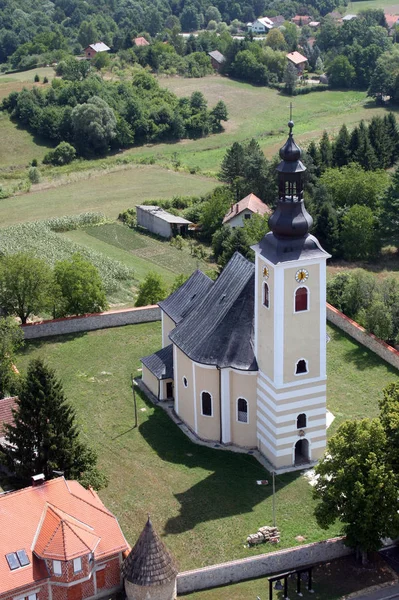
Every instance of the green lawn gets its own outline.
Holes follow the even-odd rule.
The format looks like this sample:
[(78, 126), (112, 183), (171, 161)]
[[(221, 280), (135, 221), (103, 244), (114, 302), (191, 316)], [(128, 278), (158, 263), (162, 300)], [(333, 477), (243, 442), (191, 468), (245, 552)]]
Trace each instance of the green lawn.
[(161, 275), (163, 279), (168, 285), (172, 284), (177, 274), (183, 273), (188, 275), (198, 268), (203, 270), (210, 267), (205, 262), (191, 256), (188, 247), (179, 250), (171, 246), (168, 240), (163, 241), (147, 235), (141, 234), (123, 225), (116, 223), (101, 226), (91, 227), (84, 230), (76, 230), (62, 234), (73, 241), (94, 250), (102, 253), (111, 258), (116, 259), (134, 270), (136, 280), (142, 281), (149, 271), (154, 271)]
[(82, 213), (88, 211), (100, 211), (115, 219), (122, 210), (140, 204), (143, 200), (151, 198), (166, 198), (175, 195), (194, 195), (208, 193), (215, 185), (215, 181), (209, 178), (170, 171), (155, 166), (132, 165), (128, 167), (110, 172), (98, 172), (85, 179), (51, 188), (1, 200), (0, 205), (0, 227), (28, 221), (41, 220), (52, 217)]
[(398, 0), (362, 0), (358, 1), (349, 1), (346, 11), (346, 14), (356, 14), (360, 11), (366, 9), (382, 9), (388, 14), (399, 14), (399, 4)]
[[(139, 395), (138, 402), (139, 428), (133, 429), (133, 403), (129, 382), (131, 373), (138, 375), (139, 358), (159, 348), (161, 343), (160, 322), (79, 334), (31, 342), (17, 358), (17, 368), (25, 373), (29, 357), (43, 356), (63, 380), (67, 395), (75, 407), (84, 437), (99, 452), (100, 466), (110, 477), (110, 486), (100, 494), (106, 504), (117, 516), (130, 543), (134, 543), (150, 513), (157, 529), (179, 562), (182, 570), (273, 550), (271, 546), (249, 550), (244, 544), (246, 536), (272, 520), (271, 486), (257, 486), (255, 480), (266, 477), (261, 465), (249, 455), (219, 451), (195, 445), (171, 422), (162, 409), (153, 407)], [(330, 329), (332, 340), (328, 345), (329, 382), (328, 389), (328, 405), (337, 415), (337, 422), (348, 416), (368, 416), (376, 413), (377, 401), (383, 387), (398, 376), (379, 359), (341, 334)], [(281, 548), (297, 544), (295, 537), (302, 534), (308, 543), (339, 533), (336, 526), (326, 532), (319, 529), (312, 514), (314, 505), (309, 484), (299, 473), (277, 476), (277, 522), (281, 530)]]
[[(7, 113), (0, 113), (0, 128), (2, 143), (0, 147), (0, 178), (6, 172), (11, 169), (18, 169), (27, 167), (34, 157), (40, 161), (52, 146), (50, 142), (44, 141), (37, 137), (33, 137), (26, 129), (22, 128), (15, 122), (11, 121)], [(1, 92), (1, 84), (0, 86), (0, 94)]]

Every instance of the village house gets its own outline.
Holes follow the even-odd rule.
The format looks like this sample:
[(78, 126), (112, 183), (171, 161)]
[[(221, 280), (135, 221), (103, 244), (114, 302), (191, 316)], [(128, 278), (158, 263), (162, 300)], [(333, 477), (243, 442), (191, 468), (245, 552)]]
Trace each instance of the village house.
[(138, 37), (133, 40), (135, 46), (140, 47), (144, 46), (148, 46), (151, 44), (143, 37)]
[(184, 236), (187, 235), (189, 226), (193, 224), (188, 220), (170, 213), (157, 206), (138, 205), (136, 207), (137, 225), (146, 229), (152, 233), (168, 239), (173, 236), (180, 235)]
[(97, 494), (91, 489), (87, 490), (75, 481), (68, 481), (61, 477), (46, 482), (43, 475), (33, 477), (33, 486), (0, 495), (0, 600), (76, 600), (93, 599), (108, 596), (120, 590), (122, 586), (121, 565), (124, 557), (130, 549), (115, 517), (104, 505)]
[(85, 53), (85, 58), (89, 60), (93, 59), (97, 54), (97, 53), (110, 51), (110, 49), (107, 45), (102, 42), (97, 43), (89, 45), (84, 51)]
[(224, 55), (217, 50), (208, 53), (211, 59), (211, 63), (213, 68), (218, 72), (221, 68), (226, 59), (225, 59)]
[(286, 57), (292, 64), (296, 67), (298, 74), (302, 74), (305, 68), (307, 62), (307, 58), (296, 51), (287, 54)]
[(249, 23), (247, 24), (248, 30), (258, 34), (261, 33), (266, 33), (271, 29), (275, 26), (274, 25), (271, 19), (267, 17), (260, 17), (253, 22), (254, 23)]
[(305, 25), (309, 25), (309, 23), (313, 21), (313, 17), (308, 15), (295, 15), (291, 20), (293, 23), (300, 27)]
[(226, 224), (232, 228), (243, 226), (245, 221), (251, 218), (253, 214), (258, 214), (263, 217), (266, 214), (271, 214), (270, 208), (258, 198), (255, 194), (251, 193), (240, 201), (234, 204), (232, 204), (229, 210), (226, 214), (223, 220), (223, 224)]
[(198, 438), (217, 444), (234, 445), (251, 451), (257, 449), (269, 462), (276, 471), (312, 464), (322, 456), (326, 442), (326, 260), (330, 257), (310, 233), (312, 219), (304, 207), (303, 194), (305, 167), (300, 159), (301, 151), (293, 139), (291, 120), (288, 140), (280, 151), (281, 162), (278, 166), (279, 194), (277, 206), (269, 221), (270, 232), (254, 247), (255, 264), (236, 252), (215, 282), (197, 270), (180, 288), (159, 304), (162, 316), (162, 349), (152, 355), (142, 358), (142, 382), (144, 388), (160, 400), (173, 397), (175, 414)]
[(283, 15), (277, 15), (279, 16), (271, 17), (270, 18), (270, 19), (275, 27), (279, 27), (283, 25), (286, 20)]
[(399, 16), (397, 15), (386, 14), (384, 15), (390, 32), (399, 24)]

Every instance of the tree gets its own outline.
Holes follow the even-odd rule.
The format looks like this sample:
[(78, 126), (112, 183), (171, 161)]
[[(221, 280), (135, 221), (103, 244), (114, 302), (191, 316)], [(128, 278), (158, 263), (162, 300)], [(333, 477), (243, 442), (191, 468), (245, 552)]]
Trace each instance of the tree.
[(74, 410), (65, 397), (61, 382), (57, 379), (54, 371), (48, 367), (39, 359), (34, 359), (29, 364), (26, 378), (21, 387), (14, 416), (14, 425), (6, 425), (6, 440), (8, 445), (5, 449), (11, 470), (24, 482), (29, 480), (32, 474), (44, 473), (47, 479), (53, 478), (54, 471), (60, 470), (64, 472), (66, 478), (79, 479), (85, 477), (86, 483), (92, 474), (98, 489), (106, 484), (106, 478), (100, 475), (95, 466), (96, 454), (79, 440), (79, 434)]
[(339, 168), (328, 169), (321, 175), (320, 184), (324, 185), (330, 194), (335, 208), (349, 206), (356, 204), (361, 205), (365, 205), (376, 211), (381, 199), (387, 188), (389, 177), (387, 173), (383, 170), (369, 171), (364, 171), (358, 164), (353, 163)]
[(236, 178), (243, 175), (244, 153), (244, 149), (242, 145), (238, 142), (234, 142), (230, 148), (226, 152), (222, 161), (221, 168), (220, 177), (222, 181), (232, 184)]
[(178, 275), (177, 275), (174, 280), (172, 285), (170, 291), (171, 294), (178, 290), (187, 280), (188, 280), (190, 276), (182, 273)]
[(364, 562), (367, 552), (380, 549), (381, 538), (395, 536), (399, 530), (398, 499), (396, 477), (389, 464), (386, 464), (386, 452), (387, 442), (386, 435), (379, 419), (364, 419), (344, 422), (328, 443), (326, 454), (316, 467), (317, 482), (314, 488), (314, 496), (318, 503), (315, 509), (315, 514), (318, 524), (323, 528), (327, 528), (339, 519), (341, 523), (342, 534), (346, 536), (345, 543), (361, 552)]
[(228, 114), (227, 107), (224, 101), (220, 100), (210, 112), (210, 118), (212, 125), (212, 131), (221, 131), (222, 129), (221, 121), (228, 121)]
[(347, 260), (369, 260), (375, 258), (380, 249), (380, 242), (377, 225), (377, 219), (370, 208), (366, 206), (354, 205), (347, 211), (342, 220), (341, 238), (344, 258)]
[(382, 243), (386, 245), (391, 245), (399, 247), (399, 166), (393, 174), (390, 185), (383, 197), (381, 205), (380, 221), (381, 229), (381, 235)]
[(230, 190), (225, 186), (219, 186), (213, 190), (213, 191), (201, 205), (200, 221), (202, 228), (202, 234), (204, 238), (210, 241), (215, 231), (221, 227), (223, 219), (233, 201), (233, 198)]
[(287, 66), (284, 73), (283, 80), (286, 89), (289, 94), (292, 94), (296, 87), (298, 79), (297, 71), (295, 66), (290, 62), (288, 62)]
[(327, 168), (332, 166), (332, 150), (331, 143), (327, 131), (323, 131), (322, 137), (320, 141), (319, 148), (321, 164), (322, 169), (324, 170)]
[(104, 68), (109, 67), (110, 63), (110, 58), (107, 52), (98, 52), (95, 57), (91, 61), (94, 67), (98, 70), (100, 70)]
[(218, 9), (214, 6), (210, 6), (206, 9), (205, 14), (205, 20), (207, 24), (208, 22), (212, 20), (218, 23), (221, 21), (221, 15)]
[(0, 399), (10, 394), (15, 392), (16, 384), (16, 379), (13, 367), (13, 363), (15, 351), (23, 345), (23, 333), (16, 320), (12, 317), (0, 317)]
[(328, 80), (331, 87), (340, 88), (349, 88), (351, 85), (356, 73), (354, 68), (349, 61), (347, 57), (343, 55), (339, 55), (331, 62), (327, 69)]
[(189, 32), (198, 30), (200, 26), (200, 20), (199, 15), (195, 7), (191, 5), (186, 5), (183, 10), (180, 16), (180, 21), (183, 32)]
[(380, 418), (387, 440), (387, 461), (394, 473), (397, 482), (399, 477), (399, 383), (390, 383), (383, 391), (383, 397), (379, 399)]
[(44, 156), (43, 161), (44, 164), (61, 165), (68, 164), (74, 160), (76, 156), (76, 150), (72, 145), (67, 142), (61, 142), (55, 149), (50, 151)]
[(222, 270), (230, 260), (235, 252), (238, 252), (247, 258), (253, 261), (254, 259), (254, 254), (250, 247), (250, 242), (243, 228), (239, 227), (235, 227), (232, 233), (225, 241), (223, 245), (223, 252), (218, 261), (219, 266)]
[(318, 240), (323, 248), (335, 258), (339, 257), (340, 251), (340, 234), (337, 214), (330, 201), (328, 199), (318, 206), (314, 216), (314, 226), (312, 232)]
[(375, 335), (379, 338), (385, 341), (391, 340), (393, 331), (392, 316), (389, 309), (382, 300), (375, 299), (365, 312), (365, 316), (364, 325), (367, 330)]
[(117, 123), (114, 112), (104, 100), (94, 95), (88, 102), (77, 106), (73, 109), (71, 117), (73, 130), (74, 141), (75, 145), (82, 154), (86, 154), (90, 152), (101, 153), (105, 153), (109, 148), (109, 144), (116, 135), (117, 131)]
[(280, 50), (284, 51), (288, 48), (283, 34), (279, 29), (273, 29), (268, 32), (265, 44), (274, 50)]
[(350, 138), (348, 130), (344, 123), (341, 128), (336, 139), (335, 140), (333, 146), (333, 160), (334, 166), (339, 167), (346, 165), (350, 162), (350, 153), (349, 146)]
[(161, 300), (166, 299), (167, 291), (160, 275), (154, 272), (149, 272), (142, 283), (140, 284), (137, 298), (134, 306), (141, 306), (157, 304)]
[(24, 325), (27, 321), (28, 317), (32, 314), (39, 314), (50, 306), (50, 293), (52, 282), (52, 273), (50, 268), (45, 261), (27, 254), (21, 253), (11, 255), (3, 256), (0, 261), (0, 306), (6, 314), (18, 316)]
[(77, 315), (100, 312), (106, 309), (108, 306), (104, 289), (103, 283), (96, 267), (77, 253), (72, 256), (71, 259), (57, 262), (54, 268), (54, 278), (60, 292), (59, 299), (59, 304), (56, 309), (58, 316)]

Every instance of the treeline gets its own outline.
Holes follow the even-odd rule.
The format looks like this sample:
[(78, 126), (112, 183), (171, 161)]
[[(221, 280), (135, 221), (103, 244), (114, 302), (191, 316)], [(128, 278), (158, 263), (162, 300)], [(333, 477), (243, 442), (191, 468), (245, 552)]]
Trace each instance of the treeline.
[(211, 132), (222, 131), (221, 121), (227, 120), (227, 108), (221, 100), (212, 110), (208, 110), (206, 100), (201, 92), (194, 92), (190, 98), (179, 98), (167, 90), (160, 87), (154, 77), (143, 70), (137, 72), (132, 81), (115, 83), (107, 82), (94, 75), (89, 75), (79, 81), (76, 76), (75, 60), (71, 59), (71, 67), (72, 75), (65, 69), (63, 80), (57, 79), (53, 80), (51, 87), (43, 88), (24, 89), (20, 92), (13, 92), (3, 100), (2, 109), (7, 111), (23, 126), (28, 128), (33, 132), (55, 143), (66, 142), (72, 144), (80, 155), (103, 154), (112, 147), (121, 148), (149, 141), (174, 140), (186, 137), (200, 137)]
[(399, 283), (393, 276), (379, 281), (370, 273), (362, 269), (357, 269), (350, 272), (346, 271), (335, 275), (327, 284), (327, 300), (340, 311), (363, 326), (371, 333), (393, 345), (399, 343)]

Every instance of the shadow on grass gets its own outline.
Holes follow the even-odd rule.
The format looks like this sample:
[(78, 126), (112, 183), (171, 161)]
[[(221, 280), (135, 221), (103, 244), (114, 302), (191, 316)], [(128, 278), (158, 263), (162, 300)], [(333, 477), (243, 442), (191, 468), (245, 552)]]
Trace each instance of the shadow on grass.
[[(272, 495), (272, 478), (255, 458), (249, 455), (210, 448), (194, 444), (169, 418), (161, 408), (155, 407), (153, 414), (138, 427), (142, 436), (162, 460), (180, 465), (183, 477), (186, 469), (195, 470), (196, 483), (184, 492), (176, 493), (175, 497), (180, 504), (180, 514), (176, 517), (170, 518), (165, 524), (164, 535), (177, 534), (193, 529), (197, 524), (252, 512), (254, 507)], [(276, 492), (298, 477), (298, 472), (276, 477)], [(268, 479), (270, 485), (260, 486), (255, 482), (260, 479)], [(140, 392), (140, 396), (148, 406), (153, 406)]]
[(27, 339), (21, 349), (18, 350), (18, 354), (29, 355), (44, 346), (46, 346), (49, 344), (55, 344), (70, 342), (78, 338), (86, 336), (90, 332), (86, 331), (81, 331), (83, 332), (78, 332), (60, 335), (48, 336), (37, 339)]

